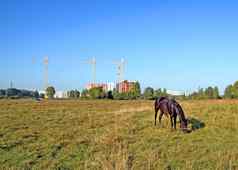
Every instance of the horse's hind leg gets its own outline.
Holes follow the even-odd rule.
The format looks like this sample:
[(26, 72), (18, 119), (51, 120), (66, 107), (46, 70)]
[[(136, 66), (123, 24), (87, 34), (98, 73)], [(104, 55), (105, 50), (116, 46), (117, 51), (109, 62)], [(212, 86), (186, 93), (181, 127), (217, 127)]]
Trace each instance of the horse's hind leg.
[(159, 117), (159, 123), (161, 126), (161, 123), (162, 117), (164, 113), (161, 111)]
[(171, 129), (173, 129), (173, 118), (174, 117), (170, 116), (171, 125)]
[(177, 115), (175, 115), (174, 118), (174, 128), (176, 131), (176, 123)]
[(158, 111), (160, 109), (156, 108), (155, 109), (155, 125), (156, 127), (156, 122)]

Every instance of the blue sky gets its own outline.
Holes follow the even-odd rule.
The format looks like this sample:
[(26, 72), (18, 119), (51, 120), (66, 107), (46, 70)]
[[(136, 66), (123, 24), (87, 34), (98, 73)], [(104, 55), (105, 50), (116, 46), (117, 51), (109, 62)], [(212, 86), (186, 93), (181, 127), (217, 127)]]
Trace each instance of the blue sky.
[(125, 56), (127, 61), (125, 78), (131, 80), (140, 80), (142, 87), (151, 86), (155, 88), (163, 87), (176, 90), (196, 90), (199, 86), (204, 87), (218, 85), (222, 92), (227, 84), (231, 84), (237, 79), (238, 65), (238, 2), (229, 0), (156, 0), (152, 1), (116, 0), (43, 0), (39, 1), (27, 0), (1, 0), (0, 5), (0, 88), (8, 88), (11, 80), (17, 88), (34, 88), (41, 89), (43, 85), (43, 68), (42, 61), (44, 56), (49, 56), (49, 82), (59, 90), (81, 88), (91, 80), (91, 66), (80, 62), (95, 55), (97, 62), (97, 79), (100, 82), (116, 80), (116, 68), (111, 62)]

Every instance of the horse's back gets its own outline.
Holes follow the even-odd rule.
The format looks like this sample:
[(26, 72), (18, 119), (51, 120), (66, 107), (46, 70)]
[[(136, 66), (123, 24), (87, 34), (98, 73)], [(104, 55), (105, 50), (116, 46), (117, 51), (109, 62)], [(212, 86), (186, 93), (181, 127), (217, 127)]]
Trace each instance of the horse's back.
[(166, 97), (160, 97), (156, 99), (155, 100), (155, 105), (159, 105), (162, 101), (167, 100), (169, 99)]
[(161, 97), (160, 97), (158, 101), (161, 102), (164, 100), (168, 100), (168, 98), (163, 96)]

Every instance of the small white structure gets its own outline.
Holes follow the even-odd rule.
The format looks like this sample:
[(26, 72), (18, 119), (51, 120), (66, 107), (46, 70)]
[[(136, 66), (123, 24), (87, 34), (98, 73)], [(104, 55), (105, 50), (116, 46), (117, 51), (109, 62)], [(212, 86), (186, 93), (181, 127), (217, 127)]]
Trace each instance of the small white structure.
[(46, 92), (45, 90), (41, 90), (40, 89), (39, 94), (44, 94), (45, 96)]
[(66, 91), (56, 91), (55, 96), (54, 94), (54, 98), (68, 98), (68, 95)]
[(167, 94), (175, 96), (181, 96), (185, 95), (185, 92), (183, 91), (167, 90)]
[[(56, 94), (55, 92), (54, 98), (68, 98), (68, 95), (66, 91), (56, 91)], [(43, 94), (46, 95), (46, 91), (42, 90), (41, 91), (40, 89), (39, 94)]]
[(111, 82), (107, 83), (107, 91), (113, 91), (114, 87), (115, 89), (115, 84), (116, 83)]

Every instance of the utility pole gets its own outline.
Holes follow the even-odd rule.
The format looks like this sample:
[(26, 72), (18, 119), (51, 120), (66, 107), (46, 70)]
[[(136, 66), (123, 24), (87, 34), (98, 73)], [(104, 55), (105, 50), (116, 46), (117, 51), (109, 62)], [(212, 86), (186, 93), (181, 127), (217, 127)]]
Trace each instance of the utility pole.
[(48, 85), (49, 81), (48, 83), (48, 68), (49, 60), (48, 56), (46, 56), (43, 61), (44, 65), (44, 85), (45, 91), (47, 89)]

